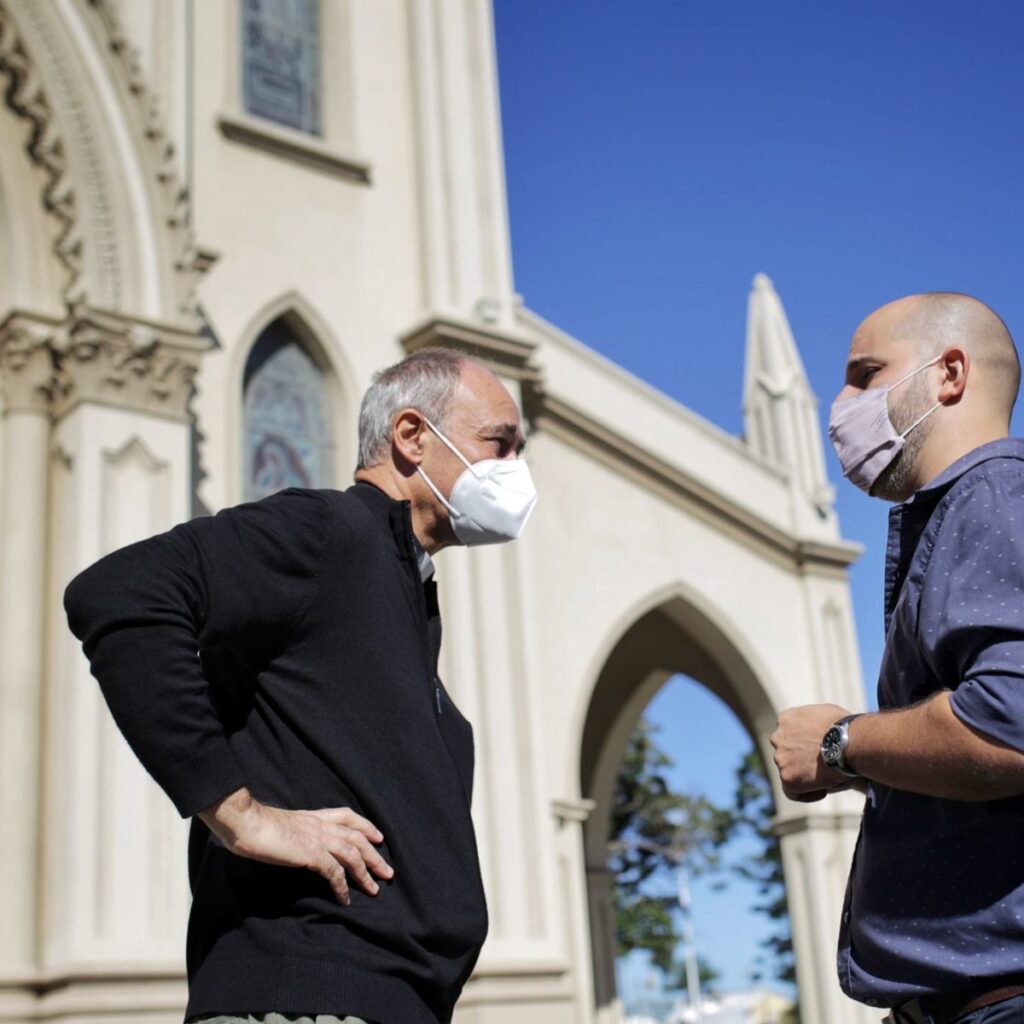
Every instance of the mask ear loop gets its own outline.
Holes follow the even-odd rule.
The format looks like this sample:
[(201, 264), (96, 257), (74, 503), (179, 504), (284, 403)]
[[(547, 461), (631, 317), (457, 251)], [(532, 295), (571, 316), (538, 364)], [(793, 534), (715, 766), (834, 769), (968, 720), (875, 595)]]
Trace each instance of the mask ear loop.
[(917, 427), (922, 423), (935, 411), (942, 406), (942, 402), (937, 402), (937, 403), (902, 433), (899, 436), (904, 439)]
[[(943, 357), (941, 355), (912, 371), (890, 386), (887, 390), (887, 394), (906, 381), (931, 366), (940, 361)], [(936, 404), (904, 431), (899, 435), (903, 440), (915, 429), (922, 423), (935, 411), (942, 406), (943, 402), (936, 402)]]
[(460, 516), (458, 512), (443, 495), (431, 479), (421, 467), (417, 466), (417, 471), (427, 484), (429, 488), (446, 509), (452, 517), (456, 517)]
[(940, 355), (907, 374), (888, 387), (889, 392), (922, 371), (940, 361), (944, 357)]
[(430, 419), (424, 416), (424, 420), (433, 433), (442, 441), (442, 443), (451, 450), (475, 476), (479, 475), (476, 471), (473, 466), (450, 440), (432, 423)]

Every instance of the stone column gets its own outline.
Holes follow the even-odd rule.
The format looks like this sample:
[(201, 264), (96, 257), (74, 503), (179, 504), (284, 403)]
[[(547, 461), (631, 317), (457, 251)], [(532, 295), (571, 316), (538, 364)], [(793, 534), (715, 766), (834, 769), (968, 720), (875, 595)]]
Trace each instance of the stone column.
[(2, 450), (0, 457), (0, 763), (0, 817), (4, 831), (0, 857), (0, 981), (30, 976), (36, 968), (39, 835), (41, 712), (43, 698), (47, 496), (47, 453), (51, 426), (50, 401), (54, 370), (51, 341), (55, 326), (41, 318), (12, 315), (0, 327), (0, 377), (3, 393)]
[(781, 844), (797, 974), (801, 1019), (807, 1021), (827, 1021), (831, 1024), (874, 1024), (879, 1018), (879, 1012), (848, 999), (841, 991), (836, 968), (836, 953), (843, 895), (860, 821), (855, 795), (847, 794), (831, 800), (846, 805), (833, 813), (784, 811), (772, 825)]
[(616, 881), (615, 875), (605, 866), (587, 866), (588, 905), (592, 948), (594, 982), (595, 1024), (618, 1024), (622, 1019), (622, 1006), (618, 996), (615, 970), (616, 954), (614, 903), (613, 893)]

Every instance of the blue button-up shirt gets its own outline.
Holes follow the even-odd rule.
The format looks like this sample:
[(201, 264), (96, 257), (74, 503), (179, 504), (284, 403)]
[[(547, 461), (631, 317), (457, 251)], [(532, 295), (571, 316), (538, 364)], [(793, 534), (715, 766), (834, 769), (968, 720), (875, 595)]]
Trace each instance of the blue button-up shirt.
[[(985, 445), (962, 458), (906, 503), (891, 509), (885, 573), (886, 642), (877, 690), (881, 710), (904, 707), (947, 688), (954, 713), (974, 731), (1024, 752), (1024, 439), (1005, 439)], [(843, 916), (838, 962), (841, 987), (853, 998), (878, 1006), (896, 1006), (916, 996), (990, 988), (994, 980), (1024, 972), (1024, 796), (976, 803), (926, 797), (870, 783)]]

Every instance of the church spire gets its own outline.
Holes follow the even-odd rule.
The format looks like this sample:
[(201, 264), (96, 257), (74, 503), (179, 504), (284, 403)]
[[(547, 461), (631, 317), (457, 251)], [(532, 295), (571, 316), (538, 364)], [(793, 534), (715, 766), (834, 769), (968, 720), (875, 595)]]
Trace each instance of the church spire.
[(748, 304), (746, 379), (744, 401), (744, 414), (747, 444), (759, 455), (791, 470), (795, 487), (824, 514), (831, 506), (834, 493), (827, 480), (817, 399), (812, 390), (781, 301), (770, 279), (760, 272), (755, 276)]

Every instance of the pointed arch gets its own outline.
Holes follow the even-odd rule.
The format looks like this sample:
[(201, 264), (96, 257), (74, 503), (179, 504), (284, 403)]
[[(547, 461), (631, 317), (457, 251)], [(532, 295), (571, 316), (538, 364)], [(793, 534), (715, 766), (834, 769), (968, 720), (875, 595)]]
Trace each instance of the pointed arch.
[[(773, 730), (782, 691), (737, 623), (691, 586), (678, 580), (644, 597), (623, 613), (608, 643), (596, 655), (591, 676), (594, 682), (584, 695), (578, 717), (579, 733), (570, 748), (576, 756), (580, 793), (589, 812), (583, 827), (583, 850), (589, 912), (595, 1003), (605, 1010), (616, 1001), (613, 895), (614, 879), (607, 870), (607, 843), (618, 775), (626, 745), (647, 705), (665, 682), (676, 673), (689, 676), (720, 698), (736, 715), (765, 759), (769, 757), (766, 738)], [(781, 796), (774, 773), (770, 773), (776, 806)]]
[(53, 255), (64, 276), (55, 296), (35, 302), (82, 303), (152, 321), (191, 326), (195, 320), (195, 250), (189, 225), (188, 199), (179, 177), (173, 145), (163, 129), (136, 53), (123, 36), (112, 6), (104, 0), (90, 0), (85, 4), (40, 4), (17, 0), (0, 0), (0, 75), (6, 106), (31, 129), (25, 151), (39, 172), (34, 197), (18, 197), (39, 204), (50, 218)]
[[(358, 407), (351, 368), (333, 331), (309, 300), (293, 289), (263, 305), (249, 321), (230, 357), (225, 406), (228, 413), (227, 441), (230, 446), (228, 496), (244, 501), (263, 495), (274, 476), (282, 486), (342, 486), (354, 467)], [(252, 389), (262, 380), (281, 402), (275, 413), (264, 404), (264, 411), (281, 417), (280, 430), (275, 430), (267, 418), (263, 450), (259, 451), (261, 439), (248, 429), (255, 402), (274, 401), (269, 395), (255, 396)], [(246, 487), (254, 456), (263, 459), (264, 487)]]

